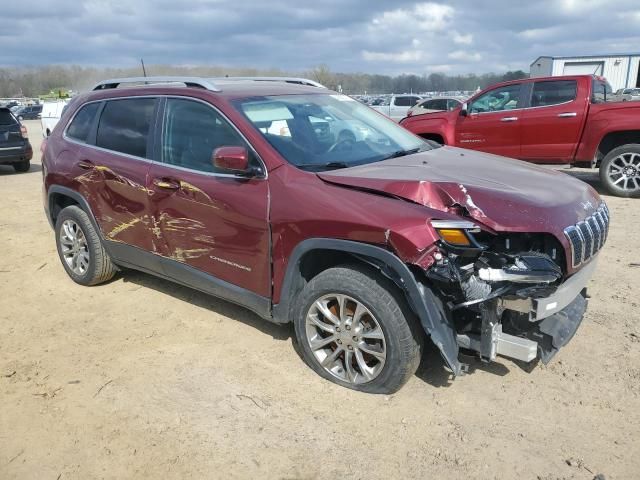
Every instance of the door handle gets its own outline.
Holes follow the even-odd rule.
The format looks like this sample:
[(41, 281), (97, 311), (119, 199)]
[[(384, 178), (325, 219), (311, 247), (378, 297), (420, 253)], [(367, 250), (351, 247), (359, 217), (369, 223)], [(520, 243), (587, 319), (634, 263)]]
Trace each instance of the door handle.
[(577, 115), (577, 113), (575, 112), (566, 112), (556, 115), (561, 118), (570, 117), (576, 117)]
[(82, 169), (89, 170), (95, 168), (95, 166), (91, 161), (84, 159), (86, 160), (82, 160), (77, 163), (77, 166)]
[(167, 178), (154, 178), (153, 183), (156, 187), (168, 190), (176, 190), (180, 188), (180, 183), (175, 180)]
[(501, 120), (501, 122), (513, 122), (518, 120), (518, 117), (503, 117)]

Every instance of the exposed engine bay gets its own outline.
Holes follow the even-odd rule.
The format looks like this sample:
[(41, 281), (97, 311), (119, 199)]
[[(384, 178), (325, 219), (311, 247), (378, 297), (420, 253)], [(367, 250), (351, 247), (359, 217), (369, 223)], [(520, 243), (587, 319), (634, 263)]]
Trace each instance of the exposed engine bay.
[(515, 234), (491, 235), (477, 230), (471, 235), (472, 247), (460, 248), (441, 241), (434, 265), (426, 273), (426, 277), (441, 299), (454, 330), (458, 347), (476, 352), (483, 361), (490, 362), (500, 355), (527, 362), (540, 358), (545, 363), (551, 360), (557, 351), (570, 340), (581, 322), (587, 305), (585, 286), (595, 265), (595, 260), (568, 279), (564, 279), (566, 268), (564, 252), (559, 242), (552, 235), (538, 234)]

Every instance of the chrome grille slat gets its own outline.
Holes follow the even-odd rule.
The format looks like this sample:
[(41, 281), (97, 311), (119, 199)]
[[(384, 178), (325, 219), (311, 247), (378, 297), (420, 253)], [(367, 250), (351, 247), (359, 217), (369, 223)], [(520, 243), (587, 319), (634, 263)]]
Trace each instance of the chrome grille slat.
[(594, 214), (590, 216), (583, 221), (565, 228), (564, 232), (571, 246), (572, 256), (572, 265), (574, 268), (587, 261), (595, 255), (604, 245), (607, 239), (610, 221), (610, 216), (608, 208), (605, 203), (602, 203)]

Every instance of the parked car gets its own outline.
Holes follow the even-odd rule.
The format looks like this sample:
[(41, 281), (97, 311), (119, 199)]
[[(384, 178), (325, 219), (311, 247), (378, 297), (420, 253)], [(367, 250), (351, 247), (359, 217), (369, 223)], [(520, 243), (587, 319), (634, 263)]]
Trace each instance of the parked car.
[(393, 95), (386, 101), (382, 104), (372, 104), (372, 108), (382, 113), (392, 119), (398, 121), (407, 116), (408, 110), (422, 100), (422, 97), (417, 95), (404, 94), (400, 95)]
[(615, 92), (609, 96), (608, 95), (607, 101), (627, 101), (640, 100), (640, 88), (622, 88), (624, 89), (619, 89)]
[(602, 184), (610, 194), (626, 197), (640, 197), (640, 105), (635, 102), (606, 102), (612, 90), (604, 78), (590, 75), (524, 79), (491, 86), (473, 97), (463, 106), (453, 111), (406, 118), (400, 122), (404, 127), (421, 136), (443, 144), (477, 150), (542, 164), (568, 164), (598, 168)]
[[(495, 156), (440, 145), (421, 139), (357, 101), (319, 86), (292, 85), (286, 78), (238, 81), (167, 77), (104, 80), (92, 92), (73, 98), (43, 149), (44, 208), (54, 230), (60, 262), (73, 281), (86, 286), (108, 281), (122, 267), (141, 270), (245, 306), (269, 322), (292, 323), (303, 358), (319, 375), (340, 385), (367, 392), (386, 393), (397, 391), (418, 367), (425, 338), (432, 340), (455, 376), (465, 369), (458, 356), (461, 347), (489, 362), (501, 355), (527, 362), (539, 358), (546, 363), (574, 336), (587, 306), (586, 287), (607, 236), (610, 212), (593, 188), (565, 174)], [(310, 119), (339, 115), (346, 122), (360, 123), (387, 141), (373, 141), (366, 135), (356, 141), (325, 143), (326, 130), (315, 128)], [(285, 121), (289, 133), (269, 133), (272, 123)]]
[(45, 138), (49, 136), (57, 124), (62, 114), (62, 113), (68, 102), (67, 100), (59, 100), (61, 101), (49, 102), (45, 102), (40, 116), (42, 134)]
[(11, 164), (16, 172), (27, 172), (30, 168), (30, 161), (33, 155), (32, 147), (29, 141), (26, 127), (22, 125), (11, 111), (7, 108), (0, 107), (0, 164), (6, 165)]
[(15, 111), (16, 116), (20, 121), (25, 120), (32, 120), (40, 118), (40, 115), (42, 111), (43, 107), (40, 103), (37, 105), (31, 105), (22, 107)]
[(461, 107), (464, 102), (464, 99), (455, 97), (434, 97), (422, 101), (409, 109), (406, 116), (410, 116), (445, 111), (451, 111)]

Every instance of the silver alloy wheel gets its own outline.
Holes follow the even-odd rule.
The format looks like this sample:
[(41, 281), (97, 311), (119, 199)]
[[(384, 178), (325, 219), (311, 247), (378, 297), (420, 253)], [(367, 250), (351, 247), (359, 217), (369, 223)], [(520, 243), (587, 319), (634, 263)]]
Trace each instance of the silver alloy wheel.
[(306, 337), (313, 354), (323, 368), (333, 376), (347, 383), (358, 384), (370, 382), (380, 374), (386, 361), (386, 344), (384, 332), (372, 313), (362, 303), (347, 295), (334, 293), (326, 295), (316, 300), (310, 308), (306, 317)]
[(635, 191), (640, 190), (640, 154), (631, 152), (618, 155), (609, 164), (606, 173), (612, 184), (624, 190), (631, 191)]
[(89, 267), (89, 263), (90, 255), (86, 238), (84, 233), (78, 224), (74, 220), (68, 219), (62, 223), (59, 236), (62, 255), (67, 266), (77, 275), (84, 275)]

